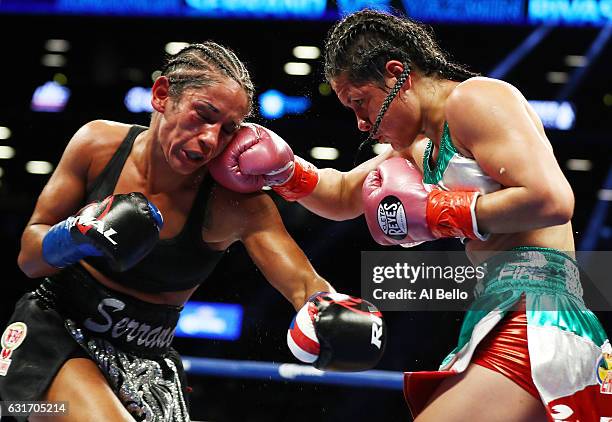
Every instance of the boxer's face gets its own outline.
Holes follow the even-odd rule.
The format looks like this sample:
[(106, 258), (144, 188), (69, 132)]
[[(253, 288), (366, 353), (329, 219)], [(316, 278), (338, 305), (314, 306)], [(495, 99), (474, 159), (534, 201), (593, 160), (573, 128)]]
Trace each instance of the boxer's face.
[[(382, 105), (387, 96), (389, 90), (384, 90), (377, 84), (373, 82), (358, 85), (351, 82), (344, 75), (332, 80), (331, 85), (343, 105), (353, 111), (357, 119), (357, 125), (360, 130), (367, 132), (372, 129)], [(405, 90), (401, 90), (397, 97), (393, 101), (385, 114), (374, 138), (380, 143), (390, 143), (395, 150), (402, 150), (411, 144), (416, 137), (420, 130), (419, 116), (418, 109), (414, 107)], [(395, 79), (387, 81), (387, 86), (393, 86)]]
[(164, 107), (158, 134), (163, 155), (171, 168), (181, 174), (191, 174), (215, 157), (226, 147), (229, 142), (248, 112), (248, 96), (242, 87), (233, 79), (226, 77), (218, 77), (219, 81), (203, 87), (193, 88), (186, 88), (177, 99), (168, 97), (168, 101)]

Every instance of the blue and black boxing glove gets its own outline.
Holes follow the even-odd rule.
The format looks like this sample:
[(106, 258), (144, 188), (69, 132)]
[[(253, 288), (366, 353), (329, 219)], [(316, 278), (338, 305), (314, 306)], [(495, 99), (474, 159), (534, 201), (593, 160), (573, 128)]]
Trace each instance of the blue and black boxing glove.
[(163, 218), (159, 211), (142, 193), (134, 192), (133, 193), (112, 195), (101, 201), (94, 202), (84, 207), (75, 215), (54, 225), (43, 238), (42, 253), (46, 262), (57, 268), (64, 268), (88, 256), (104, 256), (114, 271), (124, 271), (135, 265), (151, 251), (159, 239), (159, 233), (163, 225)]

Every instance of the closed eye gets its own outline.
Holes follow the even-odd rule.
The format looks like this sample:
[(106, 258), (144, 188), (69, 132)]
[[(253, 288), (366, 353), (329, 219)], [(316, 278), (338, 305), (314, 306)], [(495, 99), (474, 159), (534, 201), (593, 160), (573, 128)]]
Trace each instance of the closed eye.
[[(231, 135), (237, 131), (240, 127), (241, 126), (233, 122), (229, 124), (227, 124), (222, 126), (222, 130), (224, 134), (229, 135)], [(198, 119), (205, 123), (210, 124), (214, 124), (216, 123), (216, 119), (203, 113), (198, 112), (197, 113), (196, 112)]]
[(239, 125), (233, 124), (231, 125), (226, 125), (222, 127), (223, 132), (227, 135), (233, 135), (240, 127)]
[(211, 119), (206, 115), (199, 112), (197, 112), (197, 117), (202, 121), (207, 123), (211, 121)]

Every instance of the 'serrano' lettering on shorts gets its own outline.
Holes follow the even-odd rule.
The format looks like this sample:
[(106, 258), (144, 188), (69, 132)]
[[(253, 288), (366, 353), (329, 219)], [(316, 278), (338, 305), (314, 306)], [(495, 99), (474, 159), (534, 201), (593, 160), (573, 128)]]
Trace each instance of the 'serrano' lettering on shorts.
[(105, 308), (112, 308), (112, 312), (122, 311), (125, 307), (125, 303), (120, 300), (113, 298), (105, 298), (98, 304), (97, 309), (99, 313), (105, 321), (101, 324), (96, 322), (91, 318), (87, 318), (84, 323), (85, 328), (96, 333), (106, 333), (110, 331), (112, 338), (119, 338), (125, 335), (125, 342), (131, 342), (136, 339), (136, 345), (150, 348), (158, 347), (161, 348), (168, 347), (171, 343), (174, 337), (175, 327), (169, 327), (159, 326), (153, 327), (149, 325), (128, 317), (124, 317), (113, 325), (113, 320)]

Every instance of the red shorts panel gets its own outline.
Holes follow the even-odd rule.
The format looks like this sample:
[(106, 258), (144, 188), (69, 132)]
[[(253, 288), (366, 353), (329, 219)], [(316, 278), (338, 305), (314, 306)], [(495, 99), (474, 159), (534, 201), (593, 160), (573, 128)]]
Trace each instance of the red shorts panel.
[(525, 305), (523, 301), (519, 303), (519, 310), (508, 314), (504, 318), (482, 341), (478, 346), (472, 358), (472, 363), (476, 364), (502, 374), (513, 381), (537, 399), (541, 400), (532, 378), (527, 336), (527, 318), (525, 312)]
[[(537, 399), (541, 399), (532, 379), (527, 337), (527, 323), (524, 300), (518, 303), (518, 310), (507, 314), (487, 335), (478, 345), (470, 362), (500, 373), (513, 381)], [(423, 409), (432, 395), (444, 379), (457, 374), (453, 371), (430, 371), (406, 373), (404, 381), (404, 394), (413, 416), (416, 417)]]

